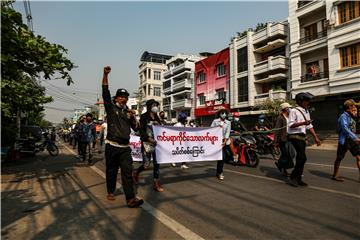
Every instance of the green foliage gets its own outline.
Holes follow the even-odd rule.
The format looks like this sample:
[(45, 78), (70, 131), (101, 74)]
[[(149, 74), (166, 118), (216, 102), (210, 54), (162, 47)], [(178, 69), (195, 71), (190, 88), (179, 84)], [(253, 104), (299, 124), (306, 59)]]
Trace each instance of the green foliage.
[[(281, 112), (281, 109), (280, 104), (284, 103), (286, 101), (280, 100), (272, 100), (268, 98), (263, 102), (257, 105), (256, 108), (260, 109), (258, 110), (263, 110), (265, 115), (269, 118), (270, 118), (273, 125), (274, 128), (275, 121), (277, 117)], [(290, 105), (294, 106), (296, 105), (295, 101), (291, 100), (286, 100)]]
[(251, 28), (247, 28), (249, 29), (242, 31), (244, 32), (237, 32), (237, 36), (241, 38), (242, 37), (247, 35), (247, 32), (251, 31), (252, 32), (256, 32), (266, 27), (267, 27), (267, 23), (257, 23), (256, 27), (255, 29)]
[(45, 97), (45, 89), (38, 84), (35, 79), (42, 77), (49, 80), (55, 77), (62, 79), (66, 79), (68, 86), (73, 82), (69, 72), (74, 68), (74, 64), (64, 56), (68, 52), (63, 46), (47, 42), (44, 37), (37, 35), (30, 31), (26, 25), (22, 22), (22, 15), (10, 7), (10, 4), (15, 1), (2, 1), (1, 6), (1, 104), (3, 144), (12, 144), (16, 135), (12, 133), (16, 130), (16, 119), (19, 112), (26, 113), (28, 123), (37, 124), (49, 124), (43, 121), (43, 105), (52, 101), (52, 97)]

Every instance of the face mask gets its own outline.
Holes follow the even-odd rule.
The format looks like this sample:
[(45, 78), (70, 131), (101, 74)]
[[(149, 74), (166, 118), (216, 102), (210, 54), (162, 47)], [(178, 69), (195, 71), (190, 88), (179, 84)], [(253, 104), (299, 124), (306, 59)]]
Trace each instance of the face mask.
[(226, 117), (226, 114), (224, 113), (219, 116), (223, 119), (227, 118)]
[(157, 106), (155, 106), (151, 108), (151, 110), (153, 113), (157, 113), (159, 110)]
[(264, 120), (262, 119), (259, 120), (260, 123), (264, 123)]

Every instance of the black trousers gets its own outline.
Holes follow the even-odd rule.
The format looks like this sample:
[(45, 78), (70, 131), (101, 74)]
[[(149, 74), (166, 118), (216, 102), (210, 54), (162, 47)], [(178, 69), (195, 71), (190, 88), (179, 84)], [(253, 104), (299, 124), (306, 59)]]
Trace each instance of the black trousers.
[(290, 178), (298, 180), (298, 181), (301, 180), (305, 164), (307, 160), (306, 154), (305, 151), (306, 146), (306, 142), (301, 140), (295, 139), (290, 139), (290, 140), (294, 147), (296, 151), (296, 163), (294, 168), (290, 176)]
[(219, 174), (223, 173), (223, 169), (225, 160), (228, 154), (227, 151), (231, 151), (230, 146), (231, 145), (225, 145), (222, 150), (222, 160), (217, 161), (217, 166), (216, 175), (221, 175)]
[(131, 154), (131, 147), (122, 148), (113, 146), (107, 143), (105, 146), (106, 169), (106, 173), (107, 193), (114, 193), (116, 188), (116, 183), (118, 171), (120, 166), (121, 170), (121, 176), (122, 184), (126, 199), (127, 200), (134, 198), (135, 196), (132, 174), (133, 166), (132, 167), (133, 160)]

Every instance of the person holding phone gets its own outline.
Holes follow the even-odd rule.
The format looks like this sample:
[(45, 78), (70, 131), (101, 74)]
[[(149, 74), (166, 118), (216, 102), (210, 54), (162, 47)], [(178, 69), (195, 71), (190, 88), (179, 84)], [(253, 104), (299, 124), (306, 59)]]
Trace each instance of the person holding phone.
[(312, 121), (309, 113), (310, 103), (314, 96), (310, 93), (306, 92), (302, 92), (297, 94), (295, 98), (298, 107), (293, 108), (289, 115), (289, 123), (288, 136), (289, 140), (293, 145), (296, 151), (296, 163), (294, 168), (290, 176), (289, 180), (289, 184), (294, 187), (303, 186), (309, 185), (303, 181), (302, 182), (302, 177), (305, 164), (307, 160), (306, 151), (306, 131), (309, 130), (313, 137), (317, 145), (320, 146), (321, 142), (316, 134), (312, 124), (313, 120)]

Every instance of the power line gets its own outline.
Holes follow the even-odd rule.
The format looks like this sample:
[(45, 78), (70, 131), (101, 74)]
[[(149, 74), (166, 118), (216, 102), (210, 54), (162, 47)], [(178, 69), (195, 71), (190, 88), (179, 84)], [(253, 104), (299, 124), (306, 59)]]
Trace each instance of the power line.
[(67, 112), (74, 112), (74, 110), (60, 108), (48, 106), (42, 106), (45, 108), (55, 110)]

